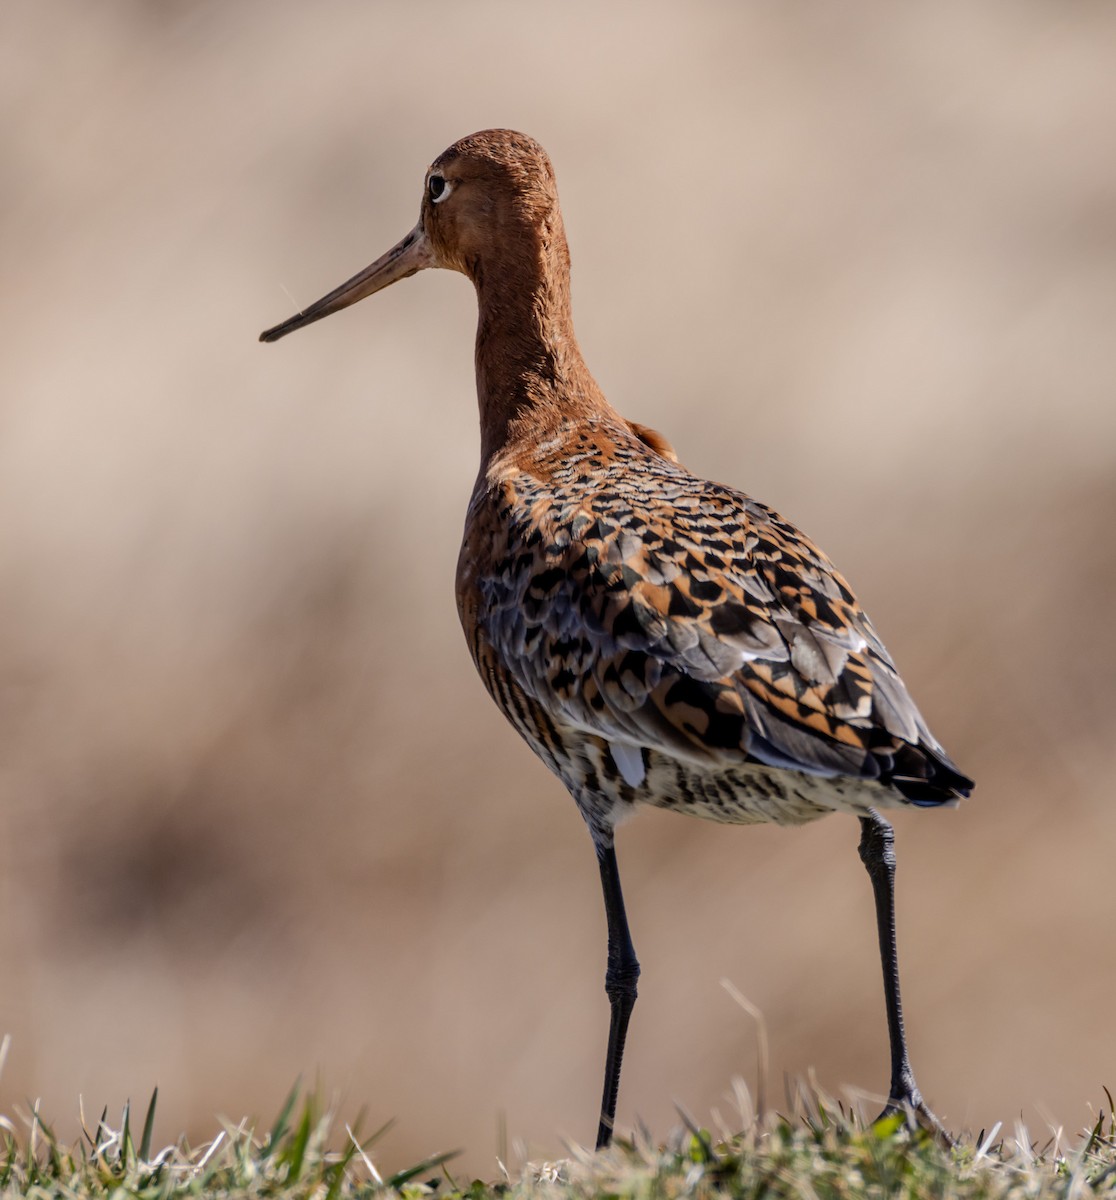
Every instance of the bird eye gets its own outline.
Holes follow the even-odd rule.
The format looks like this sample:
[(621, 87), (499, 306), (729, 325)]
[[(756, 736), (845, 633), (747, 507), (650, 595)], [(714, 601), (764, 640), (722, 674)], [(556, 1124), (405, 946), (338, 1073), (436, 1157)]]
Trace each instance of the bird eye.
[(443, 176), (435, 174), (430, 176), (428, 183), (428, 190), (432, 202), (438, 203), (445, 199), (450, 193), (450, 188)]

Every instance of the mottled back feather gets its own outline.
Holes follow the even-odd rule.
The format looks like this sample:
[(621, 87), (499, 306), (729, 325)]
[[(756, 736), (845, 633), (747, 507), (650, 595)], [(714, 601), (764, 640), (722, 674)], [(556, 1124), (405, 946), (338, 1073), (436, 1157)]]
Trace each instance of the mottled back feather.
[(459, 571), (459, 596), (466, 632), (526, 693), (564, 725), (608, 740), (648, 748), (712, 769), (751, 762), (825, 778), (850, 777), (890, 784), (914, 803), (947, 803), (969, 787), (930, 733), (874, 629), (843, 579), (823, 553), (777, 513), (738, 491), (694, 476), (649, 443), (643, 428), (605, 419), (571, 423), (563, 438), (494, 459), (473, 496)]

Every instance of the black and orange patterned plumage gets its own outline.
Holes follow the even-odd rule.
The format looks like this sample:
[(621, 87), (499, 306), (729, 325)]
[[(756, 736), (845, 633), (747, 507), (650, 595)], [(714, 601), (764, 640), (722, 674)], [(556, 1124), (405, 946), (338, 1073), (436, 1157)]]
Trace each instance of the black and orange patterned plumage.
[(821, 551), (791, 524), (744, 493), (689, 473), (661, 434), (623, 419), (606, 400), (582, 360), (570, 319), (568, 255), (552, 168), (539, 144), (521, 134), (493, 129), (455, 142), (429, 169), (419, 225), (388, 254), (309, 309), (261, 336), (271, 341), (426, 267), (455, 268), (475, 282), (479, 305), (476, 364), (481, 423), (481, 467), (469, 505), (457, 575), (458, 606), (468, 645), (485, 686), (512, 725), (566, 785), (590, 828), (600, 861), (609, 929), (610, 1042), (598, 1145), (611, 1137), (623, 1044), (639, 974), (622, 901), (613, 843), (617, 821), (641, 802), (728, 823), (801, 823), (838, 810), (861, 818), (861, 851), (875, 886), (893, 1054), (888, 1110), (907, 1106), (940, 1131), (917, 1089), (907, 1058), (895, 966), (891, 831), (876, 809), (909, 804), (928, 807), (955, 804), (972, 786), (929, 731), (880, 639), (844, 579)]
[[(497, 704), (597, 822), (612, 823), (614, 809), (643, 801), (724, 821), (798, 823), (837, 809), (863, 814), (872, 805), (953, 803), (968, 785), (931, 735), (875, 631), (843, 579), (824, 555), (780, 516), (740, 492), (700, 479), (650, 447), (623, 422), (603, 416), (578, 423), (558, 444), (532, 448), (526, 460), (500, 455), (490, 466), (470, 505), (458, 576), (459, 604), (474, 660)], [(525, 698), (547, 715), (523, 718)]]

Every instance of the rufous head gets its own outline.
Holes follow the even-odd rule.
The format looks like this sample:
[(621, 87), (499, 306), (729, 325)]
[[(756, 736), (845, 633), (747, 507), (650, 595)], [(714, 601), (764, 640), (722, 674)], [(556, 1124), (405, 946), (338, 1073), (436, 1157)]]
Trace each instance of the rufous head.
[(433, 162), (426, 173), (419, 222), (408, 235), (363, 271), (298, 314), (261, 334), (260, 341), (272, 342), (423, 269), (437, 267), (460, 271), (479, 284), (487, 271), (504, 268), (517, 261), (537, 260), (539, 245), (553, 241), (560, 243), (564, 255), (554, 171), (544, 149), (533, 139), (516, 131), (496, 129), (474, 133), (454, 143)]

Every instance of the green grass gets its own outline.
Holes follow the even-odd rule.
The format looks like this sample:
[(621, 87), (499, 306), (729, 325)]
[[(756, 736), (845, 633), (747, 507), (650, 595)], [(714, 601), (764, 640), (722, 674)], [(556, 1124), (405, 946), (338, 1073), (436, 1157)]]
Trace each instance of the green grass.
[(0, 1196), (140, 1198), (144, 1200), (227, 1197), (332, 1200), (363, 1196), (407, 1200), (688, 1200), (692, 1198), (852, 1200), (868, 1197), (1029, 1200), (1034, 1198), (1116, 1197), (1116, 1115), (1110, 1098), (1093, 1125), (1068, 1146), (1058, 1136), (1037, 1147), (1022, 1128), (1001, 1139), (997, 1131), (947, 1150), (922, 1131), (909, 1132), (901, 1116), (865, 1129), (821, 1097), (808, 1097), (793, 1118), (776, 1115), (749, 1121), (744, 1132), (716, 1137), (692, 1127), (664, 1148), (642, 1134), (599, 1155), (578, 1149), (560, 1163), (531, 1164), (492, 1183), (454, 1177), (451, 1153), (437, 1155), (384, 1178), (374, 1165), (375, 1143), (387, 1127), (365, 1137), (310, 1096), (300, 1100), (296, 1088), (268, 1128), (246, 1121), (224, 1128), (207, 1144), (157, 1147), (152, 1140), (157, 1093), (137, 1123), (129, 1109), (111, 1126), (106, 1113), (72, 1148), (61, 1145), (35, 1111), (16, 1120), (0, 1115)]

